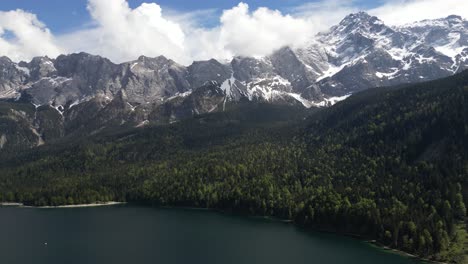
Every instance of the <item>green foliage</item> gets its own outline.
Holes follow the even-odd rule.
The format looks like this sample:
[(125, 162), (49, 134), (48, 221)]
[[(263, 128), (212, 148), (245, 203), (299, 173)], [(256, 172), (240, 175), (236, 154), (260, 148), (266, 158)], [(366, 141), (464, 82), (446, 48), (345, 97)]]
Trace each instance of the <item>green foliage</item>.
[(375, 89), (358, 94), (331, 108), (311, 113), (295, 108), (257, 104), (234, 106), (227, 112), (199, 116), (173, 125), (115, 131), (106, 131), (91, 138), (61, 142), (29, 151), (7, 155), (0, 159), (0, 199), (7, 201), (19, 201), (34, 205), (53, 205), (115, 200), (136, 202), (154, 205), (192, 206), (222, 209), (252, 214), (268, 215), (290, 219), (300, 225), (355, 234), (375, 239), (386, 245), (426, 257), (446, 261), (462, 259), (466, 233), (460, 224), (466, 216), (468, 177), (467, 97), (468, 72), (454, 77), (407, 87)]

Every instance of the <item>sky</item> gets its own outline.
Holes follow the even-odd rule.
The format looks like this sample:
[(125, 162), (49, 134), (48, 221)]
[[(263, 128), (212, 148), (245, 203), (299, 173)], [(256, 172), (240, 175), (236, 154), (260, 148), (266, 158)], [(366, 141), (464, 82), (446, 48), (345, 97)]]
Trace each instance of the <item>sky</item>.
[[(57, 33), (63, 33), (81, 27), (92, 19), (87, 9), (87, 0), (2, 0), (0, 3), (0, 10), (5, 11), (21, 9), (38, 15), (39, 19), (45, 23), (53, 31)], [(162, 9), (167, 11), (171, 10), (183, 13), (205, 10), (212, 10), (218, 17), (214, 16), (204, 22), (204, 26), (211, 27), (217, 25), (219, 21), (219, 16), (223, 10), (229, 9), (239, 4), (239, 0), (161, 0), (157, 1), (141, 0), (129, 0), (128, 3), (131, 8), (136, 8), (145, 2), (156, 3), (162, 7)], [(316, 1), (294, 0), (248, 0), (243, 3), (247, 3), (251, 9), (256, 9), (260, 7), (266, 7), (286, 12), (296, 7)], [(375, 7), (379, 1), (371, 0), (361, 0), (358, 5), (365, 7)]]
[(326, 30), (352, 12), (365, 11), (380, 18), (388, 25), (399, 25), (419, 20), (439, 18), (454, 14), (468, 18), (468, 1), (464, 0), (317, 0), (311, 1), (295, 0), (177, 0), (34, 0), (0, 0), (0, 56), (9, 56), (13, 61), (28, 60), (34, 57), (46, 55), (53, 58), (60, 54), (66, 54), (82, 51), (107, 57), (116, 63), (133, 60), (142, 55), (153, 57), (163, 55), (185, 65), (189, 64), (194, 60), (218, 59), (227, 60), (235, 56), (264, 56), (283, 46), (302, 46), (307, 44), (316, 33)]

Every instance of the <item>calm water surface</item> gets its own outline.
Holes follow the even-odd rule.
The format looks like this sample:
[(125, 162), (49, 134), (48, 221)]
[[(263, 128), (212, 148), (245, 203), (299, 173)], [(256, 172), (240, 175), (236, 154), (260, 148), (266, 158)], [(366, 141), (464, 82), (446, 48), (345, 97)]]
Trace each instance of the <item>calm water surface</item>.
[(311, 263), (324, 264), (353, 263), (360, 264), (415, 264), (415, 261), (377, 249), (363, 242), (341, 236), (303, 231), (289, 224), (261, 219), (226, 215), (214, 212), (197, 210), (162, 209), (128, 206), (115, 206), (111, 207), (60, 209), (16, 208), (0, 207), (0, 263), (17, 264), (29, 263), (38, 264), (95, 264), (131, 264), (135, 263), (182, 264), (196, 263), (205, 264), (280, 264)]

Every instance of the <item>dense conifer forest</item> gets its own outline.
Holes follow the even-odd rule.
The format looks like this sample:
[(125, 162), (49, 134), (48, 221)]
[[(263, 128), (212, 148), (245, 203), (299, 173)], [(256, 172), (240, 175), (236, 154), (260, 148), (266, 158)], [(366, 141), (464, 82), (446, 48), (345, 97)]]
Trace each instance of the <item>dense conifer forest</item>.
[(427, 258), (462, 263), (468, 249), (465, 224), (468, 199), (468, 71), (453, 77), (409, 86), (371, 89), (352, 96), (348, 99), (328, 109), (306, 109), (257, 103), (242, 103), (230, 105), (225, 112), (203, 115), (171, 125), (108, 130), (92, 137), (67, 139), (31, 150), (0, 154), (0, 200), (20, 202), (34, 206), (74, 204), (116, 200), (159, 206), (189, 206), (209, 208), (289, 219), (301, 226), (346, 233), (377, 240), (381, 244)]

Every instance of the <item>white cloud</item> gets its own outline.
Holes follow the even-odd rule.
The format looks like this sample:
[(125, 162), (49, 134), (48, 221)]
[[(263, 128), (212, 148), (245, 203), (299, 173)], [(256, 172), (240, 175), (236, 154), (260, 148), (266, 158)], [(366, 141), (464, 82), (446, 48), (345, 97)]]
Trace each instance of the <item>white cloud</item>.
[(213, 58), (220, 60), (227, 60), (231, 58), (235, 55), (246, 56), (262, 56), (267, 55), (279, 48), (288, 45), (298, 45), (307, 41), (313, 36), (314, 30), (314, 26), (310, 24), (304, 19), (282, 14), (280, 11), (261, 8), (251, 11), (248, 5), (242, 2), (230, 9), (223, 11), (219, 19), (219, 26), (210, 29), (197, 27), (193, 27), (185, 28), (187, 33), (186, 43), (191, 59), (198, 60)]
[[(53, 36), (46, 26), (37, 19), (36, 15), (20, 10), (5, 12), (0, 12), (0, 55), (6, 55), (16, 61), (30, 59), (34, 56), (43, 55), (54, 57), (61, 53), (67, 53), (83, 51), (104, 56), (116, 62), (132, 60), (141, 55), (152, 56), (163, 55), (183, 64), (188, 64), (192, 61), (212, 58), (221, 59), (228, 59), (235, 55), (254, 56), (266, 55), (285, 45), (297, 46), (307, 42), (315, 33), (325, 30), (332, 25), (337, 23), (347, 14), (364, 9), (359, 6), (359, 0), (322, 0), (318, 2), (311, 2), (282, 12), (265, 8), (250, 10), (248, 4), (242, 3), (221, 13), (218, 26), (206, 29), (204, 20), (213, 20), (217, 10), (200, 10), (188, 13), (178, 13), (171, 10), (163, 12), (160, 6), (154, 3), (145, 3), (134, 9), (130, 8), (126, 0), (88, 0), (88, 9), (93, 20), (91, 26), (62, 35)], [(444, 17), (455, 13), (468, 18), (468, 1), (456, 0), (386, 0), (378, 7), (366, 11), (379, 17), (387, 23), (396, 25), (424, 19)], [(14, 38), (6, 37), (12, 33)]]
[(387, 0), (384, 4), (376, 8), (369, 10), (369, 13), (382, 19), (386, 23), (392, 25), (400, 25), (416, 21), (446, 17), (450, 15), (459, 15), (465, 18), (468, 18), (468, 1), (464, 0), (391, 0)]
[(7, 55), (13, 60), (17, 61), (30, 59), (34, 56), (43, 55), (48, 55), (54, 57), (61, 53), (61, 49), (55, 44), (55, 39), (45, 25), (37, 19), (36, 15), (20, 10), (13, 10), (15, 11), (1, 12), (0, 10), (0, 55)]
[(219, 40), (226, 49), (237, 55), (254, 56), (263, 56), (268, 54), (282, 46), (300, 44), (305, 42), (313, 36), (314, 25), (310, 24), (304, 19), (295, 18), (289, 15), (284, 15), (278, 11), (265, 8), (259, 8), (250, 14), (248, 4), (241, 3), (237, 6), (224, 12), (220, 19)]
[(316, 2), (310, 2), (297, 7), (291, 9), (291, 11), (295, 16), (306, 20), (310, 25), (314, 25), (314, 31), (315, 33), (324, 31), (328, 29), (329, 27), (338, 23), (347, 15), (351, 13), (356, 12), (360, 10), (356, 1), (352, 0), (323, 0)]
[(125, 0), (89, 0), (88, 9), (96, 25), (94, 28), (71, 33), (60, 37), (61, 44), (71, 52), (78, 51), (83, 51), (104, 56), (118, 62), (134, 59), (143, 54), (149, 56), (157, 56), (163, 54), (178, 61), (182, 61), (186, 60), (185, 47), (185, 35), (180, 25), (163, 17), (161, 7), (154, 3), (149, 4), (145, 3), (135, 9), (131, 9)]
[(247, 4), (242, 3), (228, 10), (224, 10), (219, 20), (219, 26), (212, 28), (199, 27), (199, 16), (213, 16), (214, 10), (197, 11), (189, 14), (176, 14), (170, 12), (170, 16), (164, 16), (160, 7), (156, 4), (144, 4), (132, 10), (125, 0), (89, 0), (88, 9), (96, 24), (94, 28), (78, 31), (59, 37), (62, 46), (66, 47), (71, 51), (84, 51), (105, 56), (117, 62), (132, 60), (142, 54), (150, 56), (164, 55), (181, 63), (188, 64), (195, 60), (214, 58), (222, 60), (231, 58), (233, 55), (260, 56), (266, 55), (283, 46), (303, 43), (312, 37), (314, 27), (304, 19), (282, 14), (278, 11), (260, 7), (251, 13)]

